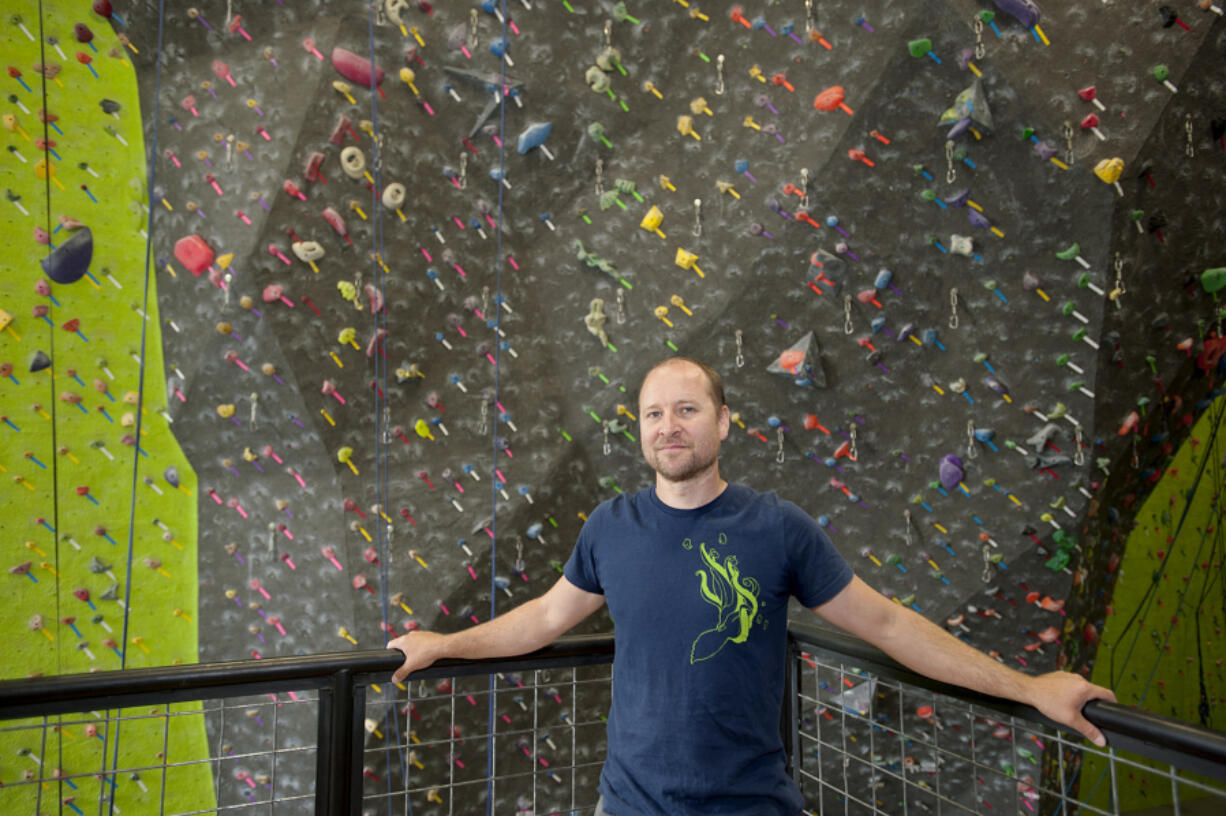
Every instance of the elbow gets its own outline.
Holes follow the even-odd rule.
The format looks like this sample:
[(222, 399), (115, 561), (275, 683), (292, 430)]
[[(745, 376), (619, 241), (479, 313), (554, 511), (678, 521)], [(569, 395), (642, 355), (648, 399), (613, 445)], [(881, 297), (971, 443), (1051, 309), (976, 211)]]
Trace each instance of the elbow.
[(536, 608), (532, 610), (533, 614), (530, 620), (536, 624), (533, 628), (534, 649), (542, 648), (550, 644), (572, 628), (572, 624), (559, 610), (555, 610), (542, 599), (538, 599)]

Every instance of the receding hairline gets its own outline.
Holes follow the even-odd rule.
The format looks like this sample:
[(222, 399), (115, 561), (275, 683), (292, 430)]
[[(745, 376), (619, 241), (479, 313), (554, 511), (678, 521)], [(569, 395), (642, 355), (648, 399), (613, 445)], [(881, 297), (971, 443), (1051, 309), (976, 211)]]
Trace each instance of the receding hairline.
[(706, 381), (708, 392), (716, 408), (720, 408), (726, 404), (726, 400), (723, 396), (723, 390), (722, 379), (717, 371), (710, 366), (694, 358), (683, 356), (676, 356), (663, 359), (651, 367), (644, 375), (640, 383), (638, 395), (638, 401), (641, 405), (643, 387), (649, 376), (657, 370), (669, 365), (687, 365), (698, 371)]

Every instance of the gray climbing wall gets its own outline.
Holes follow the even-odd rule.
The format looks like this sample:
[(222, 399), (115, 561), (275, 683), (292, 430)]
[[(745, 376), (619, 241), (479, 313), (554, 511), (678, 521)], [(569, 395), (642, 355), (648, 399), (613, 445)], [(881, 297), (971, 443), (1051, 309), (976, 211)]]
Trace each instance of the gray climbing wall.
[[(1182, 5), (1190, 30), (1164, 26), (1155, 6), (1090, 0), (1045, 5), (1040, 35), (1004, 13), (980, 28), (984, 54), (973, 56), (980, 1), (817, 3), (808, 26), (803, 2), (746, 4), (743, 25), (725, 4), (637, 3), (625, 17), (606, 2), (511, 2), (506, 63), (490, 52), (504, 28), (475, 3), (403, 8), (404, 30), (359, 4), (319, 2), (164, 9), (160, 64), (158, 7), (138, 4), (126, 11), (138, 57), (156, 195), (174, 206), (156, 213), (153, 240), (163, 312), (179, 330), (164, 334), (176, 431), (200, 478), (201, 660), (335, 650), (381, 646), (386, 625), (455, 631), (544, 591), (596, 503), (650, 482), (635, 438), (635, 388), (646, 368), (677, 350), (718, 367), (739, 420), (723, 454), (724, 475), (794, 500), (820, 520), (865, 580), (938, 621), (1014, 666), (1091, 665), (1093, 648), (1032, 651), (1038, 632), (1070, 633), (1103, 616), (1111, 585), (1098, 571), (1127, 527), (1128, 508), (1212, 387), (1215, 304), (1200, 273), (1220, 263), (1222, 145), (1210, 122), (1223, 115), (1217, 16)], [(378, 88), (335, 89), (334, 47), (369, 58), (386, 73)], [(450, 691), (417, 689), (421, 736), (446, 734)], [(237, 752), (257, 748), (267, 735), (251, 721), (227, 724), (216, 740)], [(200, 276), (189, 274), (174, 247), (195, 234), (218, 256)], [(610, 43), (621, 57), (606, 73), (608, 92), (592, 91), (585, 76)], [(544, 147), (519, 154), (518, 137), (538, 122), (553, 126)], [(604, 300), (608, 346), (584, 328), (594, 298)], [(807, 342), (801, 373), (772, 373), (784, 351)], [(846, 110), (817, 110), (815, 96), (841, 86)], [(368, 174), (346, 175), (340, 150), (360, 149)], [(471, 779), (485, 769), (483, 744), (463, 748)], [(319, 242), (315, 270), (292, 253), (291, 242)], [(1117, 187), (1093, 171), (1113, 157), (1124, 161)], [(399, 213), (380, 202), (392, 182), (408, 188)], [(220, 803), (244, 801), (247, 786), (225, 779)], [(587, 719), (598, 717), (604, 700), (567, 701)], [(277, 770), (280, 779), (308, 786), (307, 766)], [(452, 805), (462, 812), (486, 794), (480, 785)], [(323, 217), (328, 206), (344, 219), (347, 239)], [(231, 10), (252, 38), (225, 31)], [(498, 746), (500, 764), (521, 758), (514, 745)], [(1104, 111), (1076, 94), (1094, 84)], [(1159, 63), (1169, 67), (1169, 88), (1153, 76)], [(1097, 114), (1102, 140), (1080, 122)], [(1066, 569), (1047, 560), (1073, 547)], [(290, 715), (279, 727), (309, 735)], [(608, 628), (602, 612), (582, 629)], [(319, 180), (305, 168), (319, 151)]]

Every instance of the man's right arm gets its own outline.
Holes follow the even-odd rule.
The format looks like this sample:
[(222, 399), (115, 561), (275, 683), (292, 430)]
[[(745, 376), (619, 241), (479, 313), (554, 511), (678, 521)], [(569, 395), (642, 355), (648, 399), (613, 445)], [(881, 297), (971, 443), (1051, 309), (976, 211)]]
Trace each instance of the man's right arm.
[(597, 610), (604, 602), (604, 595), (580, 590), (563, 576), (543, 595), (475, 627), (449, 635), (426, 631), (410, 632), (389, 642), (386, 648), (402, 650), (406, 658), (403, 664), (393, 675), (393, 682), (403, 682), (412, 672), (427, 667), (442, 658), (477, 659), (519, 655), (534, 651), (547, 645)]

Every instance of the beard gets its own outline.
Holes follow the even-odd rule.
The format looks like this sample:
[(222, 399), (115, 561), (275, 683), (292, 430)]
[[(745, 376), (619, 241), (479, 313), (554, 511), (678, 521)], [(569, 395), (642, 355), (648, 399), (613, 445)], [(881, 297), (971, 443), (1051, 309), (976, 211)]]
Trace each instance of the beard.
[(672, 482), (683, 482), (693, 479), (707, 470), (715, 464), (718, 458), (718, 450), (704, 455), (691, 447), (676, 451), (652, 450), (647, 459), (648, 465), (659, 475)]

